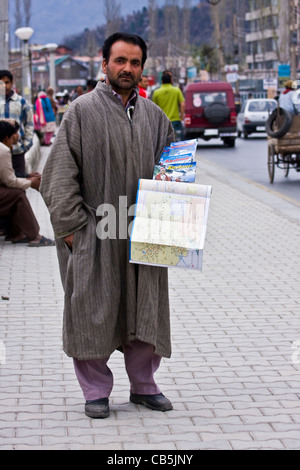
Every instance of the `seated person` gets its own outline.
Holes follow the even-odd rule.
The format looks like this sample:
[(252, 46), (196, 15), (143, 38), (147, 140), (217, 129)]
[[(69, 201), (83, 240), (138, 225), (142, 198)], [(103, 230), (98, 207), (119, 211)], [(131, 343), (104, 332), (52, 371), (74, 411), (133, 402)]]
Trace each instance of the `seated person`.
[[(294, 115), (300, 115), (300, 93), (297, 89), (297, 82), (290, 80), (285, 83), (285, 89), (279, 98), (279, 106), (284, 109), (288, 111)], [(296, 171), (300, 173), (300, 154), (296, 154)]]
[(297, 90), (297, 82), (293, 82), (292, 80), (288, 80), (285, 84), (285, 89), (282, 93), (279, 98), (279, 106), (284, 109), (290, 112), (294, 115), (299, 115), (300, 113), (300, 109), (299, 90)]
[(4, 120), (0, 120), (0, 217), (10, 217), (10, 231), (12, 243), (27, 243), (30, 247), (51, 246), (55, 243), (39, 234), (39, 226), (26, 195), (26, 189), (30, 187), (38, 191), (40, 186), (41, 176), (35, 173), (31, 174), (28, 178), (20, 178), (16, 177), (12, 164), (12, 155), (11, 151), (13, 146), (18, 140), (18, 129), (19, 125), (15, 122)]

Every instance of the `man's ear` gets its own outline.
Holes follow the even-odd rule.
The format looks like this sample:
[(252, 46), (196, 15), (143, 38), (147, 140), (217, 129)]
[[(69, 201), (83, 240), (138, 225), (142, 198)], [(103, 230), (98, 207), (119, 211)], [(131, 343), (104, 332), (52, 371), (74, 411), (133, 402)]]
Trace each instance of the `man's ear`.
[(7, 136), (5, 137), (4, 138), (2, 141), (3, 144), (7, 146), (9, 139)]
[(102, 63), (102, 70), (105, 75), (107, 71), (107, 62), (105, 58), (103, 58)]

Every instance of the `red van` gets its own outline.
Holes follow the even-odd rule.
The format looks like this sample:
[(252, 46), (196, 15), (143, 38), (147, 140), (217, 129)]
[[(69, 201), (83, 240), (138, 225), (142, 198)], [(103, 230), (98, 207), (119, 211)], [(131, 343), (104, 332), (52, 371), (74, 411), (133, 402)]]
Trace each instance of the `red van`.
[(237, 123), (237, 117), (234, 94), (233, 90), (230, 84), (226, 82), (200, 82), (187, 85), (185, 96), (185, 108), (184, 131), (185, 139), (201, 138), (207, 141), (213, 138), (219, 138), (223, 140), (224, 144), (234, 148), (237, 135), (236, 121)]

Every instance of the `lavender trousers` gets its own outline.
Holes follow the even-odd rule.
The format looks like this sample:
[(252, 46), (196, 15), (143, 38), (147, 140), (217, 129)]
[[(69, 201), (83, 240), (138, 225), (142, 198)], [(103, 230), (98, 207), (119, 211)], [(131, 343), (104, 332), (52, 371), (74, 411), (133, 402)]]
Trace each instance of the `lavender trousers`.
[[(147, 394), (152, 395), (162, 393), (154, 380), (154, 374), (159, 367), (161, 361), (161, 357), (154, 353), (154, 347), (151, 345), (138, 340), (134, 340), (123, 347), (125, 366), (130, 383), (130, 393), (139, 394)], [(83, 392), (86, 401), (109, 397), (113, 387), (113, 375), (107, 364), (109, 357), (108, 358), (91, 360), (83, 360), (73, 359), (76, 376)]]

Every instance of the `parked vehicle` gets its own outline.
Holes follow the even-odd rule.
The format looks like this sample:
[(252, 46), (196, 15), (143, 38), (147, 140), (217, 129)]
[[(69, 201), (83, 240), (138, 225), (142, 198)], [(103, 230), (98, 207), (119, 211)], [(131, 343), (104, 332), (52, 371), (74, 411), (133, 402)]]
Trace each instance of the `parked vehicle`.
[(226, 82), (200, 82), (187, 85), (185, 96), (185, 108), (184, 131), (185, 139), (203, 138), (206, 142), (213, 138), (220, 138), (224, 144), (234, 148), (237, 135), (236, 122), (237, 115), (235, 105), (234, 93), (230, 84)]
[(274, 110), (277, 106), (276, 100), (272, 99), (261, 98), (259, 99), (249, 99), (245, 101), (240, 112), (237, 117), (237, 128), (239, 138), (242, 134), (245, 139), (251, 134), (254, 133), (259, 133), (266, 132), (266, 123), (270, 115)]

